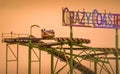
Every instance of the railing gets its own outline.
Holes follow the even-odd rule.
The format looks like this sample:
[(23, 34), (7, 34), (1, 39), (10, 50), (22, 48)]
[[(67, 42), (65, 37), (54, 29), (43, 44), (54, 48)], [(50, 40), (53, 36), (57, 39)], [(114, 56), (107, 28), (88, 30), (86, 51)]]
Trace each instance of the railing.
[(9, 33), (2, 33), (2, 43), (4, 43), (4, 38), (10, 38), (8, 39), (12, 38), (10, 39), (16, 38), (25, 37), (29, 37), (29, 34), (18, 34), (11, 32)]

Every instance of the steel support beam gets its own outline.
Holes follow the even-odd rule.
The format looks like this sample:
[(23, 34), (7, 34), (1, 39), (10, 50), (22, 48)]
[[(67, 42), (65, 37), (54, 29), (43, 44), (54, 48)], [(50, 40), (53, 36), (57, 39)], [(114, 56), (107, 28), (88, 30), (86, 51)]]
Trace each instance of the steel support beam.
[(118, 29), (116, 29), (116, 54), (115, 52), (116, 60), (116, 74), (119, 74), (119, 63), (118, 50)]
[(73, 74), (73, 45), (72, 41), (73, 35), (73, 30), (72, 25), (71, 12), (70, 15), (70, 74)]
[(54, 57), (52, 53), (51, 54), (51, 74), (54, 74)]
[(6, 74), (8, 74), (8, 44), (6, 44)]
[(29, 40), (29, 44), (28, 53), (28, 74), (31, 74), (31, 53), (32, 45), (31, 40)]

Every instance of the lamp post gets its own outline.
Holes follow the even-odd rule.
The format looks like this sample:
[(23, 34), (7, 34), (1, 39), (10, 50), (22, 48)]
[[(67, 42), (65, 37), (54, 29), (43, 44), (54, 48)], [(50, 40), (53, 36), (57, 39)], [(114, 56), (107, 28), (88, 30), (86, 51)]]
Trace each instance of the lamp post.
[(39, 29), (39, 26), (37, 25), (32, 25), (30, 28), (30, 33), (29, 40), (29, 44), (28, 57), (28, 74), (31, 74), (31, 52), (32, 46), (32, 42), (30, 38), (32, 37), (32, 28), (34, 27), (38, 27)]
[(32, 34), (32, 28), (34, 27), (38, 27), (39, 29), (39, 26), (37, 25), (31, 25), (30, 30), (30, 38)]

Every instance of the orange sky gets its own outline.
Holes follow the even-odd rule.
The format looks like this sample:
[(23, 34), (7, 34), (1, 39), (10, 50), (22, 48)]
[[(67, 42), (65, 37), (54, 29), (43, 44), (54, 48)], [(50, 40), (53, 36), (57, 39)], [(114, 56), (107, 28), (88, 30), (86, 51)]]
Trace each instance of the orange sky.
[[(0, 0), (0, 34), (6, 32), (12, 32), (10, 31), (17, 33), (29, 33), (30, 27), (31, 25), (36, 24), (40, 26), (40, 29), (34, 28), (33, 30), (33, 34), (36, 36), (40, 37), (40, 30), (41, 28), (51, 29), (55, 30), (56, 37), (69, 37), (69, 27), (63, 26), (62, 25), (62, 7), (67, 7), (71, 10), (75, 11), (79, 9), (79, 10), (83, 10), (83, 8), (87, 11), (91, 12), (95, 9), (96, 9), (100, 12), (104, 12), (105, 9), (107, 13), (108, 12), (115, 13), (120, 13), (120, 7), (119, 9), (120, 0), (18, 0)], [(74, 37), (78, 37), (90, 39), (92, 43), (90, 44), (89, 45), (89, 46), (100, 47), (115, 47), (115, 30), (113, 29), (103, 29), (91, 28), (73, 27)], [(5, 74), (5, 44), (0, 43), (0, 55), (1, 53), (0, 60), (0, 74)], [(27, 55), (27, 49), (26, 47), (20, 47), (23, 49), (19, 52), (24, 55)], [(47, 55), (47, 53), (43, 52), (46, 57), (50, 59), (50, 55)], [(27, 61), (27, 59), (21, 55), (22, 60)], [(25, 74), (27, 69), (25, 69), (23, 73)], [(49, 71), (50, 69), (46, 67)], [(120, 35), (120, 32), (119, 30), (119, 35)], [(27, 68), (27, 67), (28, 66), (24, 67)], [(24, 50), (25, 48), (26, 50)], [(47, 60), (46, 58), (45, 60)], [(119, 41), (120, 43), (120, 40)], [(120, 48), (120, 45), (119, 46)], [(24, 52), (26, 53), (23, 53)], [(21, 70), (22, 72), (22, 69)]]

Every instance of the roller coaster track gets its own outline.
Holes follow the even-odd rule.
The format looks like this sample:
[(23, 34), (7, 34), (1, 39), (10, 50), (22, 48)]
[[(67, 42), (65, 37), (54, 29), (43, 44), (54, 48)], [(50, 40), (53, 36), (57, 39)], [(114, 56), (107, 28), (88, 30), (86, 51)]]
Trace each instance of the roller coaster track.
[[(27, 37), (16, 37), (18, 38), (13, 37), (9, 38), (11, 37), (5, 37), (7, 38), (3, 38), (2, 41), (8, 44), (18, 44), (20, 45), (29, 47), (30, 46), (32, 48), (36, 48), (40, 50), (45, 51), (49, 53), (54, 55), (54, 56), (58, 58), (64, 62), (66, 62), (69, 66), (70, 60), (70, 53), (61, 51), (59, 50), (64, 49), (71, 49), (68, 47), (53, 47), (57, 45), (61, 45), (61, 46), (66, 44), (69, 45), (71, 41), (73, 44), (73, 46), (77, 46), (79, 47), (74, 47), (73, 50), (78, 50), (82, 52), (82, 51), (86, 53), (87, 54), (73, 54), (74, 57), (73, 62), (73, 67), (78, 70), (84, 74), (95, 74), (95, 72), (89, 68), (85, 66), (79, 61), (78, 61), (74, 58), (81, 58), (83, 60), (88, 60), (93, 62), (97, 62), (97, 63), (99, 62), (103, 64), (108, 63), (106, 64), (110, 64), (109, 62), (104, 60), (104, 59), (108, 59), (107, 57), (102, 57), (100, 56), (99, 58), (99, 55), (103, 55), (106, 56), (106, 55), (119, 53), (120, 55), (120, 49), (110, 48), (95, 48), (83, 45), (86, 44), (90, 43), (90, 40), (88, 39), (76, 38), (72, 38), (72, 42), (70, 39), (71, 38), (64, 37), (48, 38), (49, 39), (39, 38), (31, 37), (33, 38)], [(56, 42), (49, 43), (45, 43), (44, 41), (41, 40), (55, 40)], [(105, 65), (104, 68), (109, 74), (111, 74), (111, 73), (106, 67)], [(110, 59), (116, 59), (113, 57), (111, 58)], [(95, 53), (97, 52), (102, 52), (100, 53)], [(89, 51), (89, 53), (86, 52)], [(99, 65), (102, 67), (100, 64)], [(91, 53), (92, 52), (94, 53)]]
[[(52, 54), (63, 61), (63, 62), (67, 62), (71, 60), (70, 59), (68, 55), (67, 57), (66, 53), (65, 55), (64, 52), (58, 51), (53, 48), (49, 47), (49, 45), (42, 45), (42, 46), (38, 44), (33, 44), (34, 49), (35, 48), (39, 48), (37, 49), (42, 50)], [(73, 66), (75, 66), (75, 70), (76, 69), (80, 71), (85, 73), (86, 74), (94, 74), (94, 71), (93, 71), (85, 66), (81, 64), (74, 60), (73, 62)], [(23, 44), (19, 44), (21, 45), (30, 46), (26, 44), (27, 45)]]

